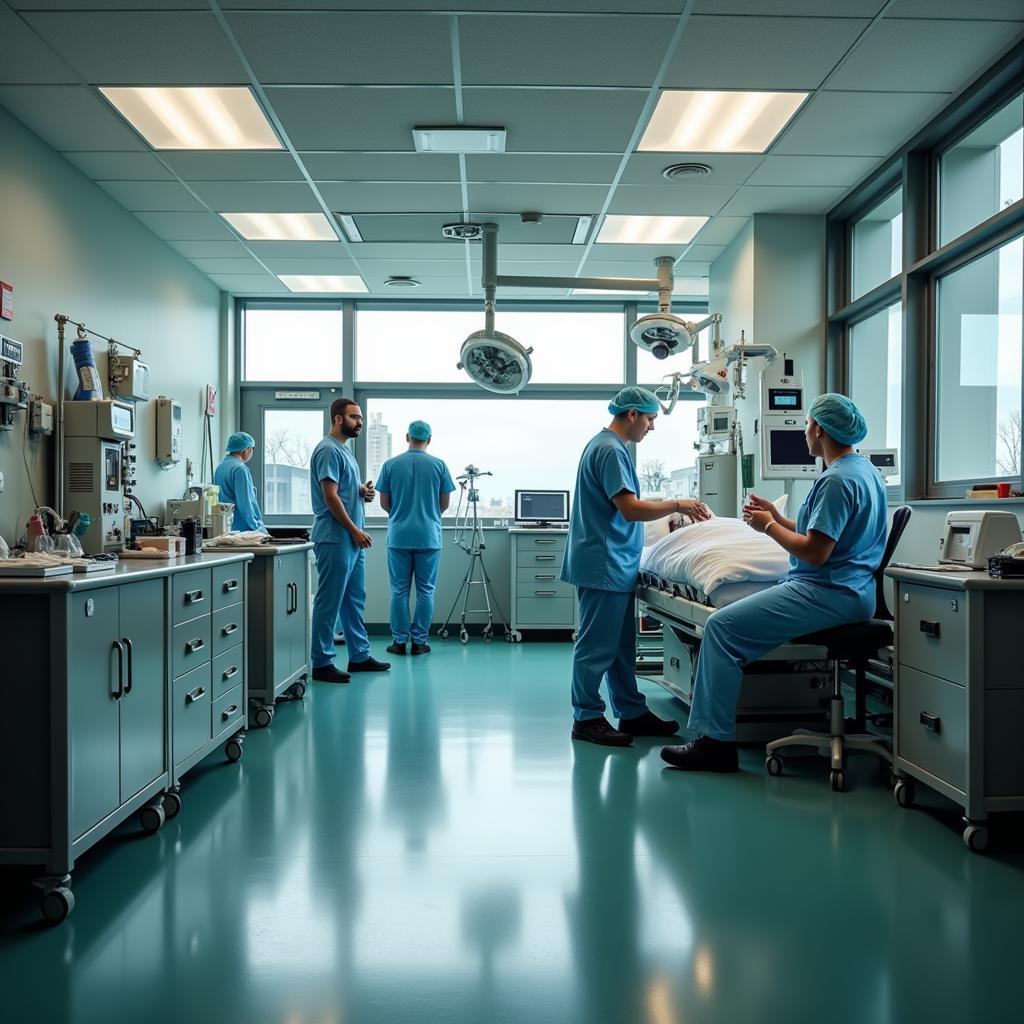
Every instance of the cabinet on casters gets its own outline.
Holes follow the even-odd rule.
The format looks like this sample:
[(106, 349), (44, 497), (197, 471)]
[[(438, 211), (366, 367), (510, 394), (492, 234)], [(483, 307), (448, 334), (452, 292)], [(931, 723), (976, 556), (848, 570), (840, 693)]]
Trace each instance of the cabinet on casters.
[(559, 577), (568, 531), (557, 529), (529, 528), (512, 528), (510, 532), (511, 540), (511, 564), (510, 568), (512, 592), (511, 639), (517, 642), (522, 639), (522, 630), (561, 630), (571, 632), (574, 637), (578, 626), (578, 610), (575, 588), (561, 581)]

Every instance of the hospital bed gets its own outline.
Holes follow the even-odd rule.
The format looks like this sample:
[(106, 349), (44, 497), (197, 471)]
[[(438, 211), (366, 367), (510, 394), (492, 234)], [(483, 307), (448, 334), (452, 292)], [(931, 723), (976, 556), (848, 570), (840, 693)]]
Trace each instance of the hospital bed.
[[(692, 698), (694, 672), (705, 624), (715, 610), (774, 584), (788, 568), (787, 557), (775, 543), (734, 520), (716, 519), (710, 523), (691, 526), (644, 549), (636, 595), (642, 610), (663, 624), (664, 656), (662, 674), (649, 676), (689, 708)], [(831, 687), (825, 647), (786, 642), (746, 668), (737, 711), (737, 741), (759, 743), (785, 735), (797, 728), (820, 726), (827, 712)]]

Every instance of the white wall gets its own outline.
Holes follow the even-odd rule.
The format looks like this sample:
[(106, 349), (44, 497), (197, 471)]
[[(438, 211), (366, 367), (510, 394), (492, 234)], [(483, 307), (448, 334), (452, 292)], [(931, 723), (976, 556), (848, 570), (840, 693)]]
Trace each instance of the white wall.
[[(57, 346), (54, 313), (64, 313), (103, 334), (140, 348), (152, 369), (152, 393), (173, 396), (184, 405), (184, 452), (198, 463), (201, 453), (201, 392), (204, 384), (227, 384), (221, 377), (222, 299), (220, 290), (87, 178), (0, 107), (0, 196), (3, 202), (0, 226), (0, 278), (14, 285), (14, 321), (0, 321), (0, 332), (23, 343), (27, 354), (22, 376), (48, 403), (57, 399)], [(39, 503), (53, 504), (53, 439), (28, 443), (29, 475), (22, 461), (26, 414), (19, 413), (13, 431), (0, 432), (0, 469), (7, 485), (0, 497), (0, 535), (13, 542), (16, 522), (23, 528), (33, 506), (29, 474)], [(161, 513), (163, 499), (179, 495), (185, 484), (184, 463), (166, 474), (155, 463), (155, 406), (151, 401), (138, 410), (139, 495), (151, 515)], [(106, 380), (105, 345), (94, 343), (99, 369)], [(67, 397), (73, 394), (75, 375), (68, 357)], [(214, 434), (215, 458), (219, 450), (220, 425)]]

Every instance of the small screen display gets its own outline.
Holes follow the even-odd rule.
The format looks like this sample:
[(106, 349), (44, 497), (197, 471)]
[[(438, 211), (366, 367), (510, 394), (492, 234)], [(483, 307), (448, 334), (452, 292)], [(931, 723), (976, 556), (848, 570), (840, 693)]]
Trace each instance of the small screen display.
[(801, 389), (791, 389), (769, 388), (769, 411), (792, 411), (801, 408)]
[(895, 468), (895, 457), (893, 453), (875, 453), (870, 456), (870, 460), (876, 467), (891, 468)]
[(945, 557), (953, 561), (967, 561), (970, 553), (972, 530), (970, 526), (952, 526), (950, 530)]
[(525, 522), (567, 522), (569, 517), (569, 491), (519, 491), (515, 492), (515, 505), (516, 519)]
[(789, 466), (812, 465), (817, 461), (808, 451), (805, 435), (803, 429), (775, 429), (769, 431), (769, 446), (770, 462), (772, 466)]
[(715, 416), (713, 419), (713, 431), (718, 432), (723, 432), (729, 429), (729, 416)]
[(112, 425), (115, 430), (129, 434), (133, 432), (133, 415), (131, 409), (115, 405), (111, 405), (111, 419)]

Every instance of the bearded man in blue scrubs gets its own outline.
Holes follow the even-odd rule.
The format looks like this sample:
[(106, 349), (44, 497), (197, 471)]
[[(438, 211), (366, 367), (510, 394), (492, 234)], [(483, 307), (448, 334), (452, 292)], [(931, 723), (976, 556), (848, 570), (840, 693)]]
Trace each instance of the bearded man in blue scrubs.
[(664, 747), (660, 756), (675, 769), (734, 772), (739, 768), (735, 740), (735, 716), (744, 667), (786, 641), (815, 631), (869, 619), (875, 611), (874, 573), (882, 559), (887, 533), (887, 506), (884, 482), (870, 460), (853, 449), (868, 434), (864, 418), (852, 401), (839, 394), (824, 394), (810, 404), (805, 433), (809, 454), (822, 458), (827, 469), (815, 482), (795, 522), (779, 514), (771, 503), (753, 495), (744, 509), (744, 519), (752, 528), (769, 536), (790, 554), (790, 570), (778, 585), (715, 612), (706, 623), (697, 665), (688, 727), (699, 738), (682, 746)]
[[(660, 406), (653, 392), (634, 386), (619, 391), (608, 408), (614, 419), (586, 445), (579, 464), (569, 533), (560, 579), (577, 587), (580, 622), (573, 658), (572, 699), (574, 711), (573, 738), (610, 746), (629, 746), (635, 736), (671, 736), (679, 730), (678, 722), (661, 719), (647, 708), (646, 700), (637, 687), (634, 597), (643, 545), (643, 523), (681, 512), (696, 520), (711, 518), (710, 509), (694, 499), (641, 500), (639, 481), (627, 444), (641, 442), (653, 428)], [(617, 730), (604, 717), (605, 706), (599, 691), (605, 677), (613, 713), (620, 719)]]
[(236, 432), (229, 437), (226, 447), (226, 455), (214, 472), (213, 482), (218, 488), (220, 501), (234, 506), (231, 530), (236, 531), (265, 531), (251, 474), (246, 464), (254, 454), (255, 439), (246, 432)]
[[(352, 672), (388, 670), (390, 665), (371, 658), (369, 642), (363, 619), (365, 606), (365, 579), (364, 552), (372, 543), (370, 535), (364, 530), (364, 503), (372, 501), (376, 494), (371, 481), (360, 483), (358, 465), (346, 442), (359, 436), (363, 423), (362, 411), (357, 403), (347, 398), (338, 398), (331, 405), (331, 430), (314, 449), (310, 461), (310, 481), (314, 522), (311, 532), (319, 579), (312, 612), (311, 664), (313, 680), (347, 684)], [(335, 667), (334, 627), (340, 617), (349, 650), (348, 672), (343, 672)]]
[[(404, 657), (411, 634), (411, 655), (417, 656), (429, 653), (431, 649), (427, 642), (433, 615), (435, 588), (441, 553), (441, 513), (448, 508), (455, 484), (445, 463), (426, 452), (433, 436), (430, 426), (420, 419), (410, 423), (406, 437), (408, 451), (386, 461), (380, 471), (376, 487), (383, 510), (389, 515), (387, 549), (391, 596), (390, 619), (393, 641), (387, 652)], [(416, 589), (416, 612), (410, 625), (409, 598), (414, 577)]]

